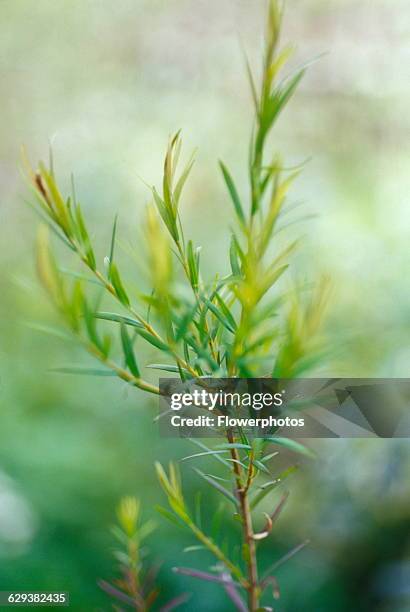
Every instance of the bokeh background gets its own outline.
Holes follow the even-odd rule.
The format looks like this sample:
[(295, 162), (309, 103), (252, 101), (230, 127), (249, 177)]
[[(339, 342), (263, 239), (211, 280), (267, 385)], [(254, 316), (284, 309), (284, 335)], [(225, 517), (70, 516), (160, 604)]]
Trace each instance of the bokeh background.
[[(50, 368), (90, 360), (76, 347), (63, 339), (45, 335), (32, 326), (59, 322), (38, 285), (33, 258), (37, 218), (24, 201), (29, 197), (19, 172), (19, 147), (25, 143), (31, 159), (46, 158), (51, 141), (59, 180), (68, 188), (71, 171), (102, 260), (107, 251), (113, 218), (118, 211), (123, 254), (131, 243), (137, 254), (142, 253), (141, 218), (150, 194), (141, 179), (158, 184), (168, 136), (182, 127), (187, 150), (198, 147), (197, 162), (183, 204), (183, 217), (196, 241), (202, 243), (206, 270), (215, 270), (226, 247), (231, 212), (217, 168), (217, 158), (227, 160), (242, 189), (252, 111), (240, 45), (245, 47), (254, 66), (260, 58), (264, 0), (37, 0), (1, 0), (0, 7), (1, 138), (0, 143), (1, 202), (0, 207), (0, 589), (70, 590), (73, 610), (110, 610), (110, 605), (96, 581), (115, 575), (110, 528), (120, 496), (133, 493), (142, 498), (146, 517), (154, 515), (153, 505), (162, 497), (153, 472), (153, 460), (183, 457), (189, 444), (161, 440), (152, 419), (156, 403), (110, 379), (89, 379), (50, 373)], [(332, 375), (407, 377), (410, 363), (409, 247), (410, 213), (409, 99), (410, 91), (410, 18), (408, 0), (306, 0), (288, 4), (283, 37), (297, 44), (296, 64), (317, 58), (278, 126), (272, 143), (292, 164), (310, 159), (292, 194), (303, 215), (304, 250), (299, 262), (301, 274), (331, 273), (335, 287), (328, 320), (328, 339), (334, 349), (326, 369)], [(319, 459), (305, 465), (291, 483), (292, 496), (273, 539), (261, 546), (263, 563), (276, 559), (308, 536), (313, 543), (277, 572), (283, 595), (274, 610), (287, 612), (404, 611), (410, 610), (409, 449), (408, 440), (339, 440), (314, 443)], [(151, 557), (164, 561), (159, 580), (167, 598), (184, 590), (194, 593), (185, 610), (231, 610), (228, 599), (217, 589), (173, 575), (169, 568), (179, 564), (206, 567), (210, 560), (201, 553), (181, 553), (193, 541), (174, 531), (158, 518), (158, 529), (151, 539)], [(183, 476), (189, 497), (201, 486), (187, 465)], [(207, 490), (207, 512), (214, 513), (214, 499)], [(228, 537), (235, 537), (228, 522), (223, 527)]]

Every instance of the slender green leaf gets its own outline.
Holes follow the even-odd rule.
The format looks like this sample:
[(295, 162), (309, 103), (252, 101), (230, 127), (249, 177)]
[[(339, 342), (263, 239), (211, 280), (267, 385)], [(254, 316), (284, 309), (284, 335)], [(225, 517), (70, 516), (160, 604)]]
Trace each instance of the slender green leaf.
[(126, 364), (130, 371), (135, 377), (140, 378), (140, 371), (137, 364), (135, 357), (132, 343), (127, 331), (126, 325), (121, 321), (121, 340)]
[(164, 352), (168, 352), (170, 351), (170, 347), (158, 338), (147, 331), (148, 330), (138, 328), (136, 332), (148, 342), (157, 348)]
[(236, 322), (231, 312), (219, 293), (215, 293), (215, 299), (216, 299), (222, 312), (229, 324), (236, 332), (237, 326)]
[(178, 229), (172, 207), (167, 207), (165, 203), (154, 188), (152, 190), (154, 200), (160, 215), (164, 222), (166, 227), (171, 235), (175, 242), (179, 242), (179, 234)]
[(199, 279), (197, 265), (197, 261), (196, 257), (194, 253), (193, 244), (191, 240), (189, 240), (187, 246), (187, 254), (188, 266), (190, 277), (191, 283), (195, 291), (198, 287), (198, 281)]
[(220, 449), (239, 449), (252, 450), (252, 446), (248, 444), (238, 443), (223, 443), (225, 444), (218, 445), (217, 448)]
[(114, 221), (112, 233), (111, 238), (110, 248), (109, 259), (109, 263), (111, 269), (111, 265), (114, 261), (114, 255), (115, 243), (116, 233), (117, 227), (118, 215), (116, 215)]
[[(180, 373), (181, 368), (182, 367), (178, 365), (164, 364), (150, 364), (145, 367), (152, 369), (159, 370), (172, 373)], [(184, 374), (188, 374), (191, 375), (189, 371), (182, 368)]]
[(276, 452), (269, 453), (269, 454), (264, 456), (261, 460), (261, 462), (265, 463), (279, 454), (279, 451), (274, 451)]
[(195, 472), (199, 475), (215, 489), (223, 495), (237, 507), (238, 507), (238, 501), (232, 493), (226, 489), (221, 485), (217, 481), (213, 476), (205, 474), (200, 470), (194, 467)]
[(95, 318), (105, 320), (111, 321), (119, 323), (123, 323), (129, 326), (139, 328), (143, 328), (142, 324), (138, 321), (132, 318), (114, 313), (108, 312), (96, 312), (94, 315)]
[(117, 296), (121, 303), (129, 307), (130, 302), (127, 294), (122, 283), (119, 272), (115, 264), (111, 262), (110, 269), (110, 276), (111, 282), (113, 286)]
[(218, 307), (205, 297), (204, 301), (208, 308), (222, 324), (226, 329), (232, 333), (235, 333), (236, 327), (235, 321), (233, 326), (222, 311), (218, 309)]
[(259, 491), (252, 500), (250, 505), (252, 510), (256, 508), (259, 503), (272, 491), (278, 487), (281, 483), (298, 469), (298, 465), (293, 465), (295, 466), (291, 466), (282, 472), (273, 480), (266, 483), (260, 487)]
[(45, 164), (40, 164), (40, 168), (41, 176), (45, 182), (48, 190), (51, 196), (52, 201), (54, 205), (54, 209), (58, 217), (60, 224), (62, 228), (66, 233), (70, 233), (70, 225), (67, 207), (55, 181), (53, 176), (47, 170), (44, 165)]
[(195, 552), (202, 550), (207, 550), (205, 546), (201, 545), (192, 545), (194, 546), (189, 546), (184, 548), (183, 551), (184, 553)]
[(181, 529), (185, 527), (176, 516), (172, 512), (165, 508), (159, 505), (155, 505), (155, 510), (174, 525)]
[(94, 253), (92, 248), (91, 243), (89, 236), (82, 213), (81, 208), (78, 203), (75, 209), (75, 213), (78, 231), (82, 244), (84, 248), (87, 261), (91, 269), (94, 270), (96, 269), (96, 262)]
[(269, 470), (261, 461), (257, 459), (253, 459), (253, 465), (261, 471), (269, 475), (271, 474)]
[(82, 306), (83, 314), (88, 336), (90, 340), (99, 350), (103, 351), (103, 346), (99, 337), (96, 326), (96, 321), (93, 313), (90, 309), (85, 298), (82, 298)]
[(178, 206), (182, 191), (191, 171), (192, 168), (195, 162), (194, 153), (191, 158), (182, 173), (175, 187), (173, 195), (176, 206)]
[(281, 93), (279, 109), (278, 113), (284, 107), (292, 96), (304, 75), (307, 70), (304, 68), (299, 71), (291, 78), (288, 80), (288, 84), (284, 88)]
[(230, 259), (231, 269), (234, 276), (240, 277), (241, 273), (240, 263), (237, 251), (236, 244), (234, 236), (231, 237), (230, 249), (229, 253)]
[(219, 163), (224, 179), (232, 200), (238, 218), (244, 226), (246, 222), (245, 216), (239, 196), (232, 178), (227, 168), (221, 160)]
[(78, 375), (92, 376), (103, 377), (113, 377), (117, 376), (116, 372), (111, 370), (106, 369), (90, 368), (78, 366), (69, 366), (65, 367), (61, 367), (51, 368), (50, 371), (57, 373), (69, 374)]
[(206, 456), (212, 455), (214, 456), (219, 454), (223, 454), (229, 451), (226, 450), (208, 450), (210, 451), (206, 451), (199, 453), (195, 453), (195, 454), (184, 457), (179, 461), (182, 462), (196, 458)]
[[(194, 438), (189, 438), (190, 442), (207, 452), (212, 453), (212, 450), (204, 444), (198, 440)], [(212, 456), (226, 467), (230, 469), (230, 466), (228, 461), (224, 458), (218, 454), (214, 454), (210, 455)]]
[(266, 293), (279, 279), (283, 274), (289, 267), (289, 264), (286, 264), (278, 268), (267, 272), (263, 280), (262, 287), (262, 294)]
[(304, 455), (311, 458), (315, 458), (316, 455), (313, 451), (302, 444), (294, 440), (286, 438), (278, 437), (268, 437), (267, 440), (272, 443), (283, 447), (296, 453)]

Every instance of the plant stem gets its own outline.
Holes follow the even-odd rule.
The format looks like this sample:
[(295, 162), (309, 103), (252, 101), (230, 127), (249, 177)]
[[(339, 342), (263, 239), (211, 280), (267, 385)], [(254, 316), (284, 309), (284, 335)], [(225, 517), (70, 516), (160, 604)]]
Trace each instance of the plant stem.
[[(259, 608), (259, 597), (260, 593), (259, 589), (257, 563), (256, 550), (251, 512), (250, 507), (248, 493), (248, 489), (242, 481), (241, 467), (239, 461), (239, 454), (237, 448), (231, 448), (230, 452), (233, 463), (233, 469), (236, 482), (236, 491), (240, 505), (240, 510), (242, 521), (244, 543), (247, 548), (246, 555), (247, 559), (248, 581), (248, 606), (250, 612), (256, 612)], [(228, 429), (226, 433), (228, 441), (232, 445), (235, 441), (232, 430)], [(248, 469), (253, 469), (250, 464)]]
[(197, 538), (200, 541), (214, 554), (216, 558), (224, 564), (227, 568), (239, 581), (244, 588), (249, 589), (249, 585), (242, 573), (225, 555), (218, 546), (197, 527), (194, 522), (190, 520), (188, 523), (188, 525), (191, 530)]
[(80, 341), (84, 344), (88, 351), (103, 363), (108, 368), (115, 372), (119, 378), (142, 390), (155, 395), (160, 395), (161, 393), (159, 387), (135, 376), (106, 357), (100, 350), (90, 343), (84, 342), (81, 337), (79, 337)]
[[(76, 244), (72, 240), (71, 242), (80, 258), (83, 262), (102, 284), (107, 291), (142, 324), (146, 331), (147, 331), (159, 341), (165, 344), (165, 340), (161, 336), (153, 327), (150, 323), (143, 318), (135, 309), (128, 305), (128, 307), (119, 300), (114, 288), (110, 281), (106, 280), (103, 274), (98, 270), (91, 268), (85, 257), (81, 252)], [(173, 347), (170, 347), (172, 355), (178, 364), (184, 369), (188, 370), (192, 376), (196, 377), (197, 373), (185, 360), (178, 355)]]

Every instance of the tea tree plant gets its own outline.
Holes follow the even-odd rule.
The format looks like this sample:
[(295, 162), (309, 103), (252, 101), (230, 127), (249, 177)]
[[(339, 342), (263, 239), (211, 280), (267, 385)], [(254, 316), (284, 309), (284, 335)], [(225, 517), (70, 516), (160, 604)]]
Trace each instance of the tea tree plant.
[[(160, 595), (160, 590), (156, 584), (156, 580), (159, 569), (159, 565), (148, 565), (147, 552), (145, 545), (146, 538), (155, 528), (153, 521), (141, 522), (141, 506), (139, 500), (133, 497), (126, 497), (121, 500), (117, 510), (118, 523), (113, 529), (113, 533), (119, 545), (118, 549), (113, 552), (119, 565), (121, 576), (112, 582), (100, 581), (100, 587), (116, 602), (113, 606), (115, 610), (120, 610), (119, 604), (143, 612), (153, 609)], [(183, 594), (168, 602), (160, 608), (160, 612), (169, 612), (188, 600), (190, 595)]]
[[(292, 50), (279, 47), (281, 8), (277, 0), (269, 0), (266, 40), (259, 87), (248, 64), (248, 72), (254, 108), (254, 123), (249, 147), (248, 176), (249, 194), (240, 193), (226, 164), (220, 161), (221, 172), (233, 209), (235, 223), (227, 256), (230, 271), (205, 280), (201, 268), (200, 247), (186, 236), (181, 218), (181, 200), (194, 160), (181, 165), (181, 136), (179, 132), (170, 140), (166, 153), (161, 188), (151, 188), (152, 201), (146, 211), (145, 228), (152, 293), (134, 292), (116, 258), (117, 219), (114, 224), (111, 241), (103, 268), (99, 265), (81, 207), (74, 191), (67, 197), (61, 194), (53, 168), (40, 163), (36, 172), (28, 166), (29, 179), (45, 224), (83, 264), (87, 273), (84, 277), (77, 273), (74, 279), (61, 271), (50, 249), (48, 232), (43, 225), (38, 238), (37, 263), (41, 280), (72, 333), (104, 367), (94, 374), (111, 372), (131, 386), (154, 395), (159, 394), (159, 388), (145, 377), (145, 367), (176, 374), (183, 381), (204, 377), (248, 377), (267, 376), (289, 378), (305, 374), (320, 358), (317, 334), (326, 300), (327, 285), (321, 281), (310, 293), (298, 291), (284, 292), (278, 282), (288, 269), (297, 242), (293, 241), (277, 250), (278, 223), (286, 207), (288, 191), (300, 170), (287, 170), (278, 154), (269, 153), (269, 137), (276, 122), (294, 93), (304, 73), (303, 69), (285, 79), (280, 76)], [(183, 568), (177, 569), (181, 573), (221, 585), (238, 610), (258, 611), (263, 594), (268, 589), (277, 597), (277, 583), (272, 573), (277, 565), (260, 574), (257, 559), (258, 548), (269, 535), (287, 499), (286, 493), (265, 517), (265, 527), (259, 531), (254, 530), (254, 517), (260, 504), (295, 468), (272, 477), (271, 461), (276, 453), (271, 451), (271, 444), (281, 444), (301, 452), (307, 452), (299, 444), (278, 438), (252, 441), (227, 429), (225, 443), (214, 450), (195, 440), (201, 451), (185, 459), (194, 460), (209, 454), (225, 469), (227, 484), (220, 477), (197, 470), (198, 474), (230, 504), (241, 531), (241, 555), (236, 558), (202, 527), (184, 496), (177, 468), (172, 463), (167, 471), (158, 463), (157, 473), (170, 507), (158, 509), (169, 519), (181, 525), (215, 558), (217, 564), (209, 573)], [(153, 346), (160, 357), (157, 364), (143, 364), (135, 349), (135, 339)], [(95, 305), (94, 285), (117, 307), (106, 311)], [(179, 290), (182, 278), (190, 292)], [(118, 329), (117, 334), (109, 329), (109, 324)]]

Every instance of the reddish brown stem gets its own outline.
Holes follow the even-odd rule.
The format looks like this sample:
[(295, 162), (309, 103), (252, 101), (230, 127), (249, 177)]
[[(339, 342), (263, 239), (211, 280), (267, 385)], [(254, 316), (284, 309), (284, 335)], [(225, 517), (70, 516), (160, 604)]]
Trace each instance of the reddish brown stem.
[[(243, 536), (244, 543), (247, 547), (247, 551), (246, 555), (247, 559), (248, 587), (248, 606), (250, 612), (256, 612), (259, 608), (259, 600), (260, 592), (258, 580), (258, 576), (256, 552), (256, 544), (254, 538), (254, 532), (248, 494), (248, 488), (242, 480), (242, 472), (238, 450), (231, 447), (230, 452), (233, 463), (233, 468), (236, 484), (236, 493), (240, 506), (240, 512), (242, 520)], [(229, 444), (234, 444), (235, 440), (232, 430), (227, 429), (227, 437)], [(249, 469), (253, 469), (250, 464)]]

